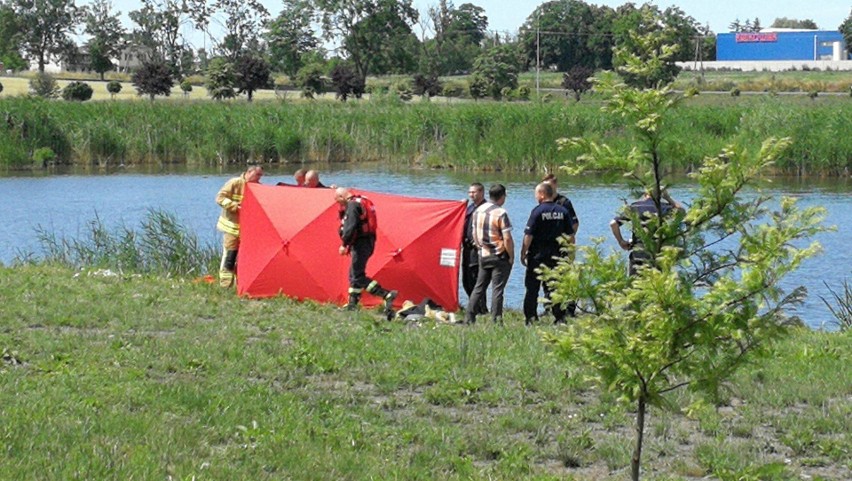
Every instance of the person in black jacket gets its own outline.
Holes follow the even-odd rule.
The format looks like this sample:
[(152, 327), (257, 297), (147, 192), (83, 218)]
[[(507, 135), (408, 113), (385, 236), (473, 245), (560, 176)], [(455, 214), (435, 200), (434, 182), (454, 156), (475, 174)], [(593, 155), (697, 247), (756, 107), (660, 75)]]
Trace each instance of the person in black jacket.
[(339, 232), (341, 243), (339, 250), (339, 255), (351, 255), (351, 263), (349, 273), (348, 301), (345, 307), (349, 311), (357, 309), (363, 290), (374, 295), (383, 298), (385, 314), (390, 320), (393, 316), (392, 306), (398, 292), (394, 290), (386, 290), (376, 281), (369, 278), (366, 274), (366, 265), (374, 250), (376, 241), (377, 219), (374, 205), (368, 198), (352, 194), (347, 188), (339, 187), (335, 189), (335, 200), (340, 206), (339, 214), (341, 221)]
[[(475, 182), (470, 185), (468, 191), (468, 197), (470, 201), (467, 206), (465, 217), (464, 232), (462, 246), (462, 263), (461, 267), (462, 275), (462, 284), (465, 292), (470, 297), (475, 286), (479, 269), (479, 247), (475, 244), (471, 227), (471, 220), (473, 212), (485, 202), (484, 191), (484, 187), (481, 183)], [(486, 296), (482, 296), (478, 306), (476, 306), (475, 314), (486, 314), (488, 311), (486, 301)]]

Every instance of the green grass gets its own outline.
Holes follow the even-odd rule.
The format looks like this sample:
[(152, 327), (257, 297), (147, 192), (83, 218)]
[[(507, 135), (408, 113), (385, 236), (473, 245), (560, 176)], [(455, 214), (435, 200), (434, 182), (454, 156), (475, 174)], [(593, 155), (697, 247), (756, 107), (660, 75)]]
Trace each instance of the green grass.
[[(583, 371), (551, 356), (538, 331), (524, 327), (520, 313), (509, 313), (506, 327), (387, 323), (370, 311), (349, 313), (309, 302), (299, 303), (283, 298), (256, 300), (238, 298), (230, 291), (180, 278), (130, 273), (115, 276), (93, 269), (77, 270), (43, 262), (0, 268), (0, 452), (0, 479), (394, 479), (625, 479), (632, 439), (632, 414), (608, 396), (586, 388)], [(802, 330), (775, 348), (771, 357), (749, 366), (731, 384), (729, 406), (721, 406), (701, 420), (654, 410), (650, 412), (644, 469), (649, 480), (712, 476), (721, 479), (849, 479), (852, 474), (852, 401), (852, 336)], [(693, 401), (686, 391), (671, 398), (673, 406), (683, 408)], [(746, 438), (743, 424), (755, 430)]]
[[(601, 100), (591, 99), (580, 102), (524, 103), (469, 102), (451, 103), (440, 101), (403, 103), (386, 98), (345, 103), (322, 101), (308, 102), (270, 101), (217, 103), (212, 101), (98, 102), (74, 103), (12, 98), (0, 102), (0, 160), (7, 169), (41, 168), (43, 164), (33, 160), (36, 150), (50, 148), (59, 164), (91, 166), (186, 164), (196, 166), (216, 166), (228, 163), (326, 161), (383, 161), (405, 166), (435, 167), (476, 170), (538, 171), (560, 165), (579, 152), (557, 150), (556, 139), (577, 136), (606, 141), (626, 151), (635, 144), (620, 121), (600, 112)], [(794, 146), (775, 164), (782, 173), (842, 175), (852, 166), (852, 138), (847, 131), (852, 122), (852, 110), (846, 97), (791, 98), (783, 97), (741, 98), (697, 96), (671, 117), (661, 151), (677, 169), (688, 171), (735, 140), (754, 150), (768, 136), (791, 136)]]

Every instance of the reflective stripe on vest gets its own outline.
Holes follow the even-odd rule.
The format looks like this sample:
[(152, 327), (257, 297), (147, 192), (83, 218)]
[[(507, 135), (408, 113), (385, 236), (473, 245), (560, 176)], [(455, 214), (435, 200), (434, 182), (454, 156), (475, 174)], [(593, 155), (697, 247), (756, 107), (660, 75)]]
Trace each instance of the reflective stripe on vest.
[(221, 231), (235, 236), (239, 236), (240, 231), (240, 227), (238, 223), (233, 222), (229, 220), (223, 216), (220, 216), (217, 223), (217, 229)]

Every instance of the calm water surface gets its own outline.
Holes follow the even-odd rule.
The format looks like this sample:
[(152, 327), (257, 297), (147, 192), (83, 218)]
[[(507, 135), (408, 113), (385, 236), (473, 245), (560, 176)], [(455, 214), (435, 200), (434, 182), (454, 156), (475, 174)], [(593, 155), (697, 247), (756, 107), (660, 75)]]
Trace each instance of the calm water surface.
[[(127, 226), (136, 229), (150, 208), (174, 213), (181, 222), (196, 232), (202, 241), (218, 245), (220, 237), (214, 228), (220, 210), (213, 200), (217, 191), (226, 180), (234, 175), (235, 171), (209, 173), (77, 175), (25, 176), (0, 178), (0, 186), (7, 200), (0, 215), (0, 262), (8, 264), (21, 255), (40, 252), (36, 231), (38, 226), (62, 236), (81, 237), (87, 232), (87, 223), (97, 216), (109, 227)], [(776, 181), (763, 187), (773, 195), (791, 195), (799, 198), (802, 206), (822, 205), (828, 210), (827, 224), (837, 226), (837, 231), (822, 234), (818, 238), (824, 249), (823, 255), (809, 261), (785, 283), (787, 289), (800, 285), (807, 286), (810, 295), (798, 314), (812, 327), (821, 327), (831, 322), (832, 316), (818, 296), (829, 298), (830, 294), (823, 281), (837, 291), (845, 279), (852, 279), (852, 257), (848, 245), (852, 232), (848, 219), (852, 216), (852, 181), (843, 179), (830, 181)], [(489, 173), (477, 175), (422, 171), (389, 171), (373, 166), (353, 170), (346, 167), (327, 167), (322, 177), (323, 183), (349, 186), (390, 193), (430, 198), (464, 199), (469, 182), (479, 181), (486, 185), (496, 182), (506, 184), (508, 191), (506, 207), (512, 220), (518, 251), (527, 217), (534, 206), (533, 189), (537, 177), (514, 174)], [(579, 243), (589, 244), (591, 237), (605, 237), (608, 245), (615, 249), (608, 223), (629, 193), (623, 185), (607, 183), (593, 178), (563, 178), (559, 189), (570, 197), (580, 218)], [(524, 267), (516, 263), (507, 288), (507, 304), (509, 308), (521, 309)], [(294, 166), (278, 170), (267, 170), (262, 183), (290, 182)], [(691, 196), (689, 183), (684, 183), (672, 189), (672, 196), (688, 204)]]

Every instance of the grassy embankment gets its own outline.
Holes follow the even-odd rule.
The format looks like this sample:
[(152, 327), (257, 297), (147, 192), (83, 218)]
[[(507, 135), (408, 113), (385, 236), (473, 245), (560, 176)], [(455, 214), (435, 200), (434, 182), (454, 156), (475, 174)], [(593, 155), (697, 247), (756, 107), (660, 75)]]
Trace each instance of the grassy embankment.
[[(41, 168), (44, 155), (34, 156), (35, 150), (49, 148), (57, 162), (88, 166), (178, 163), (207, 166), (252, 160), (264, 162), (341, 161), (383, 160), (408, 165), (470, 169), (535, 170), (560, 164), (572, 153), (557, 151), (555, 140), (562, 137), (586, 136), (626, 147), (633, 144), (618, 120), (600, 113), (600, 100), (571, 103), (505, 103), (487, 102), (447, 104), (443, 101), (404, 103), (386, 97), (343, 104), (338, 102), (185, 102), (51, 102), (17, 98), (0, 100), (0, 160), (5, 168)], [(794, 145), (776, 165), (783, 173), (843, 175), (852, 163), (851, 100), (844, 97), (793, 98), (781, 97), (744, 98), (697, 96), (672, 116), (662, 153), (681, 169), (688, 169), (735, 140), (755, 150), (768, 136), (791, 136)]]
[[(236, 298), (232, 292), (178, 278), (103, 274), (47, 265), (0, 267), (0, 447), (0, 479), (353, 479), (624, 479), (628, 474), (632, 435), (632, 413), (606, 395), (585, 387), (582, 370), (551, 357), (537, 330), (525, 328), (517, 315), (510, 315), (506, 327), (386, 323), (370, 312), (343, 313), (331, 307), (283, 299), (249, 300)], [(839, 480), (852, 478), (852, 336), (801, 329), (775, 348), (771, 356), (746, 368), (732, 383), (730, 393), (716, 408), (694, 403), (687, 392), (678, 392), (670, 401), (687, 414), (652, 411), (646, 435), (645, 479), (676, 480), (684, 479)]]

